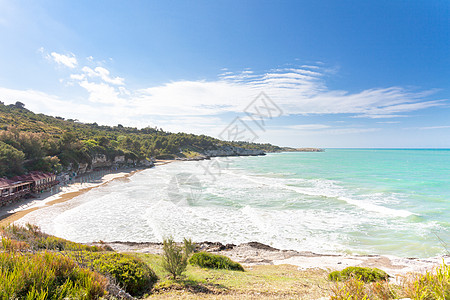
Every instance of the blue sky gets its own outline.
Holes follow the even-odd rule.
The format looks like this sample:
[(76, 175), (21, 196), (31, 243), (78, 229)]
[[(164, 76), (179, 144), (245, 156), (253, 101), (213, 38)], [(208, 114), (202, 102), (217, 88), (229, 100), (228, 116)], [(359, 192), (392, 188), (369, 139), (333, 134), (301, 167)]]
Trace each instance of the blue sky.
[[(20, 100), (33, 111), (107, 125), (156, 126), (175, 132), (181, 131), (222, 137), (231, 122), (237, 118), (250, 129), (256, 142), (269, 142), (286, 146), (353, 147), (450, 147), (450, 1), (152, 1), (0, 1), (0, 100), (10, 104)], [(259, 126), (244, 111), (262, 99), (257, 97), (263, 91), (268, 98), (267, 103), (279, 109), (272, 115), (264, 115), (264, 125)]]

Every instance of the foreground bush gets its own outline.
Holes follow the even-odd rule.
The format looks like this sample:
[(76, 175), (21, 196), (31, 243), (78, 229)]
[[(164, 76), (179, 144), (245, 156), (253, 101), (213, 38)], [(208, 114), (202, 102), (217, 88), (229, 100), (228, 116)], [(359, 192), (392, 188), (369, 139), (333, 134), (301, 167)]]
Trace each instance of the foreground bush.
[(348, 267), (343, 270), (331, 272), (329, 275), (329, 279), (333, 281), (344, 281), (352, 277), (363, 281), (364, 282), (372, 282), (385, 280), (389, 277), (387, 273), (377, 268), (355, 267)]
[(81, 251), (67, 253), (79, 263), (84, 266), (88, 267), (102, 274), (111, 276), (115, 280), (117, 284), (127, 292), (134, 296), (142, 295), (144, 293), (150, 290), (157, 281), (157, 276), (142, 260), (127, 254), (108, 252), (97, 252)]
[(17, 254), (4, 252), (0, 254), (0, 299), (97, 299), (105, 294), (105, 291), (108, 280), (104, 277), (87, 269), (81, 268), (72, 260), (57, 253), (43, 252), (32, 254)]
[(200, 252), (192, 255), (192, 256), (189, 260), (190, 265), (197, 265), (201, 267), (207, 268), (218, 269), (223, 269), (239, 271), (244, 271), (244, 268), (238, 263), (233, 261), (229, 258), (225, 256), (213, 254), (205, 252)]
[(87, 251), (101, 251), (110, 250), (110, 248), (106, 246), (105, 247), (89, 246), (80, 244), (60, 238), (46, 234), (40, 231), (39, 227), (27, 223), (25, 227), (15, 225), (11, 225), (0, 229), (0, 233), (6, 241), (2, 243), (4, 249), (8, 251), (7, 246), (11, 246), (15, 250), (20, 250), (16, 248), (21, 244), (16, 242), (22, 242), (27, 244), (27, 248), (34, 250), (78, 251), (84, 250)]
[(405, 278), (403, 285), (405, 292), (405, 296), (415, 299), (450, 299), (450, 265), (443, 264), (433, 271), (435, 272), (428, 272), (424, 274), (419, 274), (415, 275)]
[(409, 274), (404, 277), (401, 284), (397, 285), (382, 281), (367, 283), (355, 277), (351, 277), (343, 283), (337, 283), (332, 289), (331, 299), (338, 300), (346, 300), (350, 299), (354, 300), (379, 299), (397, 299), (401, 298), (435, 300), (445, 300), (450, 299), (450, 266), (443, 264), (432, 272), (428, 272), (424, 274)]

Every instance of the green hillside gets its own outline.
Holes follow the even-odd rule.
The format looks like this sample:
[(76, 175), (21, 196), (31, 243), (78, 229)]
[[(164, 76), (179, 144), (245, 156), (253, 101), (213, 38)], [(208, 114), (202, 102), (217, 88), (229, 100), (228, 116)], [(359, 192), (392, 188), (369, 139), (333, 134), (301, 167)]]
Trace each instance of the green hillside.
[(96, 123), (82, 123), (74, 120), (34, 113), (26, 108), (22, 103), (18, 102), (14, 105), (5, 105), (0, 102), (0, 177), (17, 175), (31, 170), (56, 171), (83, 163), (89, 163), (95, 154), (103, 154), (110, 158), (115, 156), (122, 155), (127, 159), (138, 160), (147, 159), (151, 157), (162, 158), (172, 158), (183, 155), (182, 151), (188, 153), (196, 152), (201, 153), (205, 150), (216, 149), (221, 146), (230, 145), (248, 149), (258, 149), (267, 152), (283, 151), (283, 148), (269, 144), (261, 144), (241, 142), (225, 142), (208, 136), (183, 133), (172, 133), (156, 128), (148, 127), (140, 129), (120, 125), (114, 126), (103, 126)]

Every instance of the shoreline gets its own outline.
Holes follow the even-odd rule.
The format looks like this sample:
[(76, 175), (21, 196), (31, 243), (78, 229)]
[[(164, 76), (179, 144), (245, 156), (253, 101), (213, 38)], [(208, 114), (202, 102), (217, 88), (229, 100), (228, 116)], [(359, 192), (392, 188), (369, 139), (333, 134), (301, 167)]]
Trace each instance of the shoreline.
[[(341, 270), (350, 266), (355, 266), (375, 268), (379, 268), (387, 272), (393, 278), (390, 280), (397, 280), (408, 273), (423, 273), (431, 270), (443, 263), (450, 264), (450, 255), (446, 255), (426, 258), (421, 258), (399, 257), (388, 255), (364, 255), (335, 253), (333, 254), (322, 254), (309, 251), (283, 250), (274, 248), (270, 246), (257, 242), (250, 242), (237, 245), (231, 244), (223, 244), (219, 242), (206, 242), (195, 243), (200, 251), (204, 251), (226, 256), (237, 262), (249, 267), (260, 265), (289, 265), (296, 266), (298, 270)], [(113, 242), (104, 242), (101, 245), (107, 245), (118, 252), (130, 252), (161, 255), (163, 252), (162, 243), (156, 242), (127, 242), (115, 241)], [(99, 243), (86, 243), (89, 245), (100, 245)]]
[[(68, 201), (93, 189), (101, 186), (115, 180), (127, 178), (148, 168), (139, 168), (135, 167), (135, 168), (120, 169), (114, 172), (109, 173), (88, 183), (72, 183), (66, 186), (62, 186), (60, 192), (53, 194), (48, 190), (34, 198), (22, 199), (14, 203), (0, 208), (0, 227), (9, 225), (19, 220), (29, 213), (41, 208)], [(155, 160), (154, 167), (171, 163), (177, 160)]]
[(68, 201), (93, 189), (118, 179), (125, 179), (145, 169), (146, 168), (131, 168), (129, 169), (121, 169), (105, 175), (90, 182), (80, 183), (72, 183), (66, 186), (62, 186), (60, 192), (53, 194), (49, 191), (43, 193), (34, 198), (22, 199), (10, 205), (6, 206), (0, 208), (0, 226), (6, 226), (19, 220), (29, 213), (38, 209), (60, 203)]
[[(219, 242), (202, 242), (195, 244), (199, 245), (199, 249), (217, 254), (225, 255), (238, 262), (249, 267), (259, 265), (290, 265), (295, 266), (300, 270), (320, 269), (325, 270), (341, 270), (349, 266), (357, 266), (374, 267), (382, 269), (394, 278), (401, 276), (409, 272), (424, 272), (444, 263), (450, 264), (450, 255), (445, 255), (426, 258), (419, 258), (399, 257), (388, 255), (366, 255), (335, 253), (322, 254), (309, 251), (282, 250), (257, 242), (249, 242), (238, 245), (228, 244), (223, 244)], [(59, 193), (52, 195), (48, 192), (41, 194), (40, 198), (25, 199), (12, 205), (0, 208), (0, 226), (10, 224), (19, 220), (29, 213), (41, 208), (68, 201), (91, 190), (114, 180), (125, 179), (147, 168), (133, 168), (120, 170), (103, 176), (89, 183), (73, 183), (66, 187)], [(131, 252), (157, 254), (162, 254), (162, 244), (155, 242), (131, 242), (116, 241), (105, 243), (118, 252)], [(156, 160), (155, 166), (165, 165), (178, 160)]]

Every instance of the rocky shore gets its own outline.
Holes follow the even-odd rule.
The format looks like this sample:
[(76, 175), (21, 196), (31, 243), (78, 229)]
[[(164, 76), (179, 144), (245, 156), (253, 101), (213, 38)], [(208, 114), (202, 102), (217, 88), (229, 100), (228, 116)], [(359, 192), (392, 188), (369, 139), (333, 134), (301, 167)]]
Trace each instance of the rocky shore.
[(253, 149), (247, 149), (239, 147), (233, 146), (221, 146), (216, 149), (212, 150), (206, 150), (196, 156), (187, 158), (176, 158), (176, 160), (187, 161), (194, 161), (207, 160), (213, 157), (241, 156), (263, 156), (267, 154), (263, 150)]
[[(197, 251), (205, 251), (226, 256), (246, 266), (265, 265), (280, 265), (285, 264), (297, 266), (299, 270), (315, 269), (332, 270), (341, 270), (349, 266), (375, 267), (384, 270), (394, 279), (409, 272), (423, 272), (430, 270), (439, 265), (443, 262), (450, 263), (450, 256), (426, 258), (404, 258), (391, 256), (375, 255), (359, 255), (333, 254), (320, 254), (308, 251), (282, 250), (257, 242), (244, 243), (239, 245), (205, 241), (196, 243)], [(163, 254), (162, 243), (142, 242), (123, 242), (118, 241), (105, 243), (117, 252), (134, 252), (154, 254)], [(100, 243), (92, 243), (97, 245)]]

